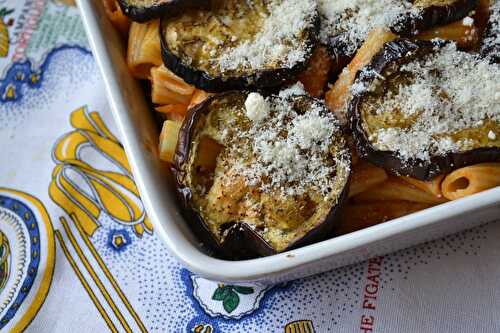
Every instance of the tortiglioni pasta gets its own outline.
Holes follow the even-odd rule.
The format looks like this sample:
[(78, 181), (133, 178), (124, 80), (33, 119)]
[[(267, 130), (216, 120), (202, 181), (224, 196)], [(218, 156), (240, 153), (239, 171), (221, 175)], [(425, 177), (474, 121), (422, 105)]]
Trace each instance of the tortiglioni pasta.
[(441, 198), (427, 192), (423, 191), (416, 187), (403, 181), (397, 177), (392, 176), (379, 186), (359, 194), (353, 198), (356, 203), (367, 202), (385, 201), (402, 200), (433, 205), (448, 201), (444, 198)]
[(377, 28), (369, 33), (364, 44), (363, 44), (347, 67), (342, 71), (334, 85), (325, 95), (325, 101), (328, 106), (342, 121), (347, 122), (345, 111), (344, 109), (350, 95), (350, 88), (355, 79), (357, 72), (363, 67), (368, 64), (374, 55), (382, 48), (384, 44), (397, 38), (396, 35), (384, 28)]
[(116, 0), (104, 0), (104, 6), (106, 14), (111, 22), (123, 36), (127, 36), (129, 31), (130, 23), (129, 19), (123, 13), (121, 9)]
[(316, 48), (313, 54), (307, 69), (302, 73), (298, 77), (299, 81), (303, 84), (305, 89), (311, 96), (315, 97), (319, 97), (323, 95), (324, 89), (327, 82), (331, 66), (332, 66), (332, 59), (325, 48), (320, 46)]
[(441, 186), (442, 180), (444, 179), (445, 175), (440, 175), (429, 181), (424, 181), (416, 179), (409, 177), (402, 176), (399, 178), (415, 186), (420, 189), (429, 193), (437, 197), (442, 197)]
[(442, 192), (445, 197), (450, 200), (454, 200), (486, 190), (500, 185), (500, 163), (484, 163), (465, 167), (454, 171), (445, 177), (442, 184)]
[(388, 176), (385, 170), (367, 162), (362, 161), (357, 164), (354, 167), (350, 185), (349, 197), (352, 197), (368, 190), (380, 184), (384, 183), (388, 178)]
[(467, 49), (472, 49), (478, 44), (480, 35), (479, 34), (479, 30), (473, 21), (469, 25), (469, 22), (462, 20), (428, 30), (422, 32), (416, 36), (417, 39), (430, 40), (434, 38), (438, 38), (455, 41), (460, 48)]
[(154, 104), (182, 104), (188, 106), (190, 102), (195, 89), (194, 87), (186, 83), (162, 65), (160, 66), (151, 68), (151, 74), (152, 92), (151, 97)]
[(159, 27), (159, 20), (155, 20), (144, 24), (133, 22), (130, 27), (129, 34), (127, 56), (127, 62), (129, 69), (133, 76), (139, 79), (149, 79), (151, 67), (163, 65), (162, 64), (160, 40), (158, 33)]
[(172, 163), (175, 152), (177, 141), (178, 134), (181, 126), (181, 122), (179, 121), (166, 120), (164, 121), (160, 136), (159, 145), (159, 150), (160, 158), (165, 161)]
[(165, 105), (159, 106), (155, 108), (156, 111), (161, 113), (166, 114), (174, 113), (179, 115), (184, 116), (187, 110), (187, 106), (184, 104), (169, 104)]
[(391, 201), (350, 204), (345, 207), (341, 221), (335, 230), (337, 234), (344, 234), (359, 230), (368, 227), (393, 219), (419, 211), (431, 207), (429, 204), (404, 201), (400, 200), (391, 200)]
[(199, 89), (195, 89), (190, 102), (188, 106), (188, 108), (191, 108), (202, 102), (209, 97), (213, 95), (213, 94), (205, 92), (205, 91)]

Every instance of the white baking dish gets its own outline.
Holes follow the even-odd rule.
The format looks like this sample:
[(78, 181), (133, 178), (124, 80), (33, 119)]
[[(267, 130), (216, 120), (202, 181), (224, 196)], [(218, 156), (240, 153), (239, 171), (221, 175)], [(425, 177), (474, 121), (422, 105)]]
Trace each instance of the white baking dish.
[(154, 225), (156, 234), (162, 238), (171, 254), (175, 255), (189, 270), (207, 278), (229, 282), (276, 282), (290, 280), (318, 273), (407, 247), (500, 218), (500, 187), (467, 198), (448, 203), (362, 230), (274, 256), (244, 261), (227, 261), (215, 259), (204, 253), (198, 241), (191, 232), (180, 214), (169, 179), (166, 165), (159, 160), (153, 147), (157, 144), (158, 133), (151, 114), (146, 105), (145, 97), (136, 81), (129, 75), (124, 59), (125, 49), (122, 42), (106, 18), (101, 0), (79, 0), (78, 2), (93, 52), (103, 76), (108, 96), (143, 202)]

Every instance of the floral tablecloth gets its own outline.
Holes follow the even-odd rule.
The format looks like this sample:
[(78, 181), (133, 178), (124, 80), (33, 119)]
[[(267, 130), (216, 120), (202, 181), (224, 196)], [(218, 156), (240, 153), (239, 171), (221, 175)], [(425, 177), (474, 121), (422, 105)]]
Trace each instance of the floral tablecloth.
[(182, 267), (166, 251), (145, 214), (105, 97), (103, 84), (85, 36), (78, 12), (72, 0), (1, 0), (0, 8), (0, 332), (194, 332), (198, 333), (261, 332), (500, 332), (500, 223), (485, 226), (393, 254), (306, 279), (275, 286), (243, 284), (225, 285), (197, 277)]

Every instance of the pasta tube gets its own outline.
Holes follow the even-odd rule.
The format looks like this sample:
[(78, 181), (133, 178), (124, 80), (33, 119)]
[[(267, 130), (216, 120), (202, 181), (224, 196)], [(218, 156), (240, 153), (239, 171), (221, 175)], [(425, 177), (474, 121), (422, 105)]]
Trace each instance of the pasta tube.
[(445, 176), (444, 175), (440, 175), (429, 181), (424, 181), (404, 176), (398, 177), (404, 181), (409, 183), (420, 189), (436, 196), (437, 197), (442, 197), (441, 186), (442, 180), (443, 180)]
[(354, 168), (352, 174), (349, 192), (349, 197), (357, 195), (369, 189), (374, 187), (376, 185), (384, 183), (388, 178), (388, 176), (385, 170), (367, 162), (361, 160)]
[(377, 28), (370, 32), (367, 38), (350, 63), (342, 72), (333, 86), (325, 95), (325, 101), (330, 110), (335, 113), (343, 122), (347, 121), (344, 108), (350, 97), (350, 88), (354, 81), (358, 71), (368, 64), (374, 55), (378, 53), (385, 43), (393, 40), (397, 38), (397, 36), (391, 32), (383, 28)]
[(182, 104), (187, 106), (190, 102), (195, 89), (194, 87), (186, 83), (180, 78), (170, 71), (165, 66), (161, 65), (161, 66), (151, 68), (151, 76), (152, 90), (151, 97), (154, 104)]
[(454, 200), (486, 190), (500, 185), (500, 163), (484, 163), (457, 169), (446, 176), (442, 184), (442, 191), (444, 196), (450, 200)]
[(174, 113), (179, 114), (183, 116), (185, 115), (187, 108), (187, 106), (183, 104), (166, 104), (168, 105), (163, 105), (155, 108), (156, 111), (162, 113), (166, 113), (166, 114), (170, 113)]
[[(429, 30), (424, 31), (417, 35), (416, 38), (422, 40), (430, 40), (437, 38), (454, 41), (460, 48), (467, 49), (471, 49), (475, 47), (478, 43), (480, 38), (479, 30), (474, 23), (469, 24), (466, 20), (461, 20), (442, 26), (435, 27)], [(469, 19), (473, 21), (473, 19)]]
[(104, 0), (103, 3), (106, 14), (112, 24), (123, 36), (127, 36), (129, 30), (130, 24), (129, 20), (123, 13), (120, 7), (115, 0)]
[(368, 202), (387, 201), (402, 200), (433, 205), (439, 204), (448, 201), (444, 198), (440, 198), (427, 192), (421, 190), (415, 186), (405, 182), (397, 177), (391, 176), (388, 180), (372, 189), (361, 193), (354, 197), (356, 203)]
[(303, 84), (306, 91), (312, 96), (317, 98), (323, 95), (324, 88), (328, 80), (329, 73), (332, 65), (333, 60), (329, 55), (327, 50), (323, 47), (317, 47), (314, 51), (309, 62), (309, 64), (305, 71), (301, 73), (298, 77), (299, 81)]
[(195, 89), (188, 107), (188, 109), (193, 107), (201, 103), (209, 97), (213, 95), (212, 93), (209, 93), (199, 89)]
[(391, 201), (375, 202), (369, 203), (353, 204), (347, 205), (344, 209), (340, 223), (337, 226), (335, 230), (337, 234), (345, 234), (384, 222), (393, 219), (419, 211), (430, 207), (431, 205), (423, 203), (419, 203), (397, 200), (393, 200)]
[(179, 131), (181, 126), (181, 122), (178, 122), (170, 120), (166, 120), (163, 124), (162, 130), (160, 135), (159, 146), (159, 153), (160, 159), (167, 162), (172, 163), (177, 143)]
[(154, 20), (143, 24), (132, 22), (129, 33), (127, 56), (127, 62), (129, 69), (133, 76), (139, 79), (148, 79), (150, 74), (151, 67), (156, 66), (160, 66), (162, 63), (160, 41), (158, 30), (159, 30), (159, 20)]

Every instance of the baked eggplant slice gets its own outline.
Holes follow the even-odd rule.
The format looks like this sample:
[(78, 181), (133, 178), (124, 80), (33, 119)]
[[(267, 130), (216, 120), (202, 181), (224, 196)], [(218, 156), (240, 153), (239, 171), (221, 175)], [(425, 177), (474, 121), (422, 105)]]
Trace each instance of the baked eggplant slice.
[(180, 132), (173, 169), (177, 184), (178, 193), (187, 219), (205, 244), (222, 257), (233, 259), (247, 258), (274, 254), (327, 238), (331, 235), (331, 231), (346, 196), (350, 174), (351, 160), (349, 151), (338, 121), (322, 102), (305, 95), (294, 95), (294, 88), (265, 98), (261, 94), (242, 92), (228, 92), (214, 96), (188, 112)]
[(493, 62), (500, 63), (500, 0), (493, 0), (490, 9), (490, 14), (486, 30), (481, 45), (481, 54), (485, 57), (489, 58)]
[(318, 0), (318, 7), (321, 19), (320, 42), (327, 46), (332, 56), (340, 66), (337, 71), (343, 68), (352, 58), (364, 41), (370, 31), (376, 28), (385, 27), (390, 28), (393, 33), (403, 37), (408, 37), (437, 25), (443, 25), (455, 21), (464, 17), (477, 6), (479, 0), (414, 0), (410, 1), (404, 0), (340, 0), (336, 1), (326, 0)]
[(458, 51), (455, 44), (436, 41), (411, 41), (406, 38), (386, 44), (381, 52), (372, 60), (371, 64), (359, 72), (352, 88), (353, 98), (349, 105), (350, 122), (358, 153), (361, 157), (398, 175), (404, 175), (423, 180), (428, 180), (438, 175), (469, 164), (500, 160), (500, 68), (477, 55)]
[(200, 7), (206, 7), (206, 1), (200, 0), (117, 0), (124, 14), (132, 20), (138, 22), (144, 22), (161, 17), (163, 15), (174, 16), (189, 8)]
[(221, 92), (230, 90), (259, 89), (278, 87), (295, 78), (305, 67), (312, 53), (319, 26), (319, 18), (314, 0), (224, 0), (213, 2), (209, 9), (189, 10), (174, 18), (162, 17), (160, 29), (163, 61), (168, 68), (187, 82), (201, 89), (211, 92)]

